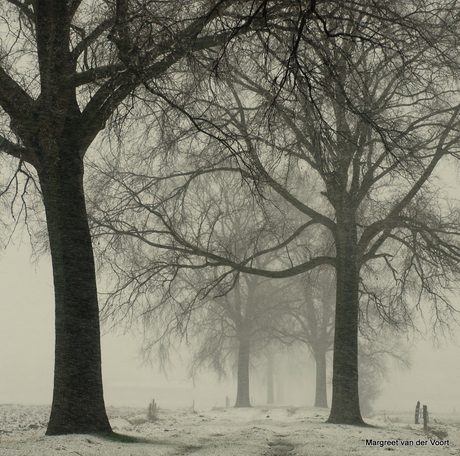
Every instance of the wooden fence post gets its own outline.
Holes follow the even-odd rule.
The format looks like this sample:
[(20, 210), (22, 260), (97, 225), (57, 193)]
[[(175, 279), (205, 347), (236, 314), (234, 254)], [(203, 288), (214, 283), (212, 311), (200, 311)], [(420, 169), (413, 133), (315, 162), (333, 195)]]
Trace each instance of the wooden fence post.
[(420, 401), (418, 401), (415, 409), (415, 424), (419, 424), (420, 407)]
[(428, 427), (429, 418), (428, 414), (428, 410), (426, 405), (423, 405), (423, 415), (424, 429), (425, 431)]

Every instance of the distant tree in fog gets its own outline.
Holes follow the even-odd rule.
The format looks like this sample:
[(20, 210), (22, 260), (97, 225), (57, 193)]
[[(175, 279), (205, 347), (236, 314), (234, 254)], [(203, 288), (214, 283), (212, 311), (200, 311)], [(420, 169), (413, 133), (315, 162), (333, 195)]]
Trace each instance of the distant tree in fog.
[[(335, 301), (335, 281), (333, 270), (318, 268), (308, 273), (299, 275), (290, 280), (291, 286), (285, 290), (291, 297), (283, 308), (282, 317), (272, 330), (278, 339), (289, 345), (296, 342), (307, 346), (315, 361), (316, 374), (314, 407), (327, 407), (327, 353), (332, 352), (334, 337)], [(413, 322), (387, 321), (381, 319), (376, 309), (370, 308), (365, 290), (360, 290), (359, 345), (358, 355), (360, 379), (360, 403), (369, 415), (371, 399), (377, 399), (378, 387), (384, 376), (387, 359), (394, 359), (404, 366), (408, 363), (407, 353), (408, 349), (402, 342), (401, 335), (412, 327)], [(384, 295), (383, 290), (381, 294), (382, 300)]]
[(282, 315), (283, 290), (277, 289), (271, 281), (260, 277), (243, 274), (237, 278), (231, 291), (224, 296), (212, 300), (192, 317), (194, 324), (189, 333), (192, 350), (191, 368), (195, 372), (202, 367), (207, 367), (227, 376), (229, 372), (236, 371), (237, 383), (237, 391), (235, 407), (250, 407), (250, 367), (252, 359), (263, 356), (264, 349), (270, 342), (270, 329)]
[(382, 384), (388, 377), (390, 363), (400, 369), (408, 369), (410, 366), (410, 347), (404, 343), (402, 334), (394, 331), (394, 329), (387, 325), (371, 338), (367, 337), (361, 337), (359, 345), (359, 382), (360, 406), (364, 417), (371, 416), (373, 411), (373, 406), (380, 396), (382, 392)]
[(269, 346), (265, 352), (266, 360), (266, 377), (265, 375), (267, 389), (266, 402), (268, 404), (276, 404), (275, 395), (275, 387), (274, 383), (275, 367), (275, 352), (272, 347)]
[[(120, 311), (124, 313), (126, 325), (140, 315), (145, 337), (142, 349), (145, 357), (152, 359), (156, 357), (166, 360), (173, 347), (186, 341), (191, 353), (190, 372), (193, 377), (202, 368), (210, 368), (223, 377), (236, 371), (237, 383), (236, 407), (250, 407), (249, 380), (251, 358), (258, 356), (273, 336), (273, 329), (280, 321), (292, 295), (286, 292), (291, 284), (221, 268), (217, 264), (212, 268), (195, 266), (192, 262), (187, 265), (184, 257), (175, 248), (166, 253), (158, 251), (155, 257), (130, 242), (130, 238), (123, 237), (123, 249), (117, 246), (118, 258), (111, 263), (118, 280), (116, 292), (112, 293), (103, 311), (104, 318), (118, 324)], [(213, 241), (212, 249), (236, 257), (243, 256), (280, 235), (287, 222), (279, 208), (277, 224), (274, 217), (276, 206), (272, 208), (273, 216), (270, 221), (265, 220), (258, 207), (258, 203), (241, 191), (241, 181), (228, 175), (223, 186), (218, 176), (210, 176), (206, 182), (190, 191), (189, 196), (193, 195), (193, 204), (185, 206), (187, 214), (180, 210), (180, 225), (188, 224), (187, 231), (202, 245)], [(278, 264), (281, 257), (265, 255), (264, 261)], [(252, 264), (261, 264), (255, 257)], [(109, 245), (118, 241), (114, 237)], [(170, 223), (178, 223), (171, 217)], [(134, 216), (130, 223), (136, 222)]]
[(278, 325), (274, 326), (273, 331), (281, 340), (288, 344), (299, 343), (306, 345), (314, 359), (316, 371), (314, 407), (328, 407), (327, 394), (327, 353), (332, 351), (334, 336), (335, 296), (334, 278), (331, 270), (318, 268), (311, 272), (299, 275), (290, 280), (291, 287), (286, 291), (290, 297), (289, 304), (284, 307), (284, 318), (280, 320)]

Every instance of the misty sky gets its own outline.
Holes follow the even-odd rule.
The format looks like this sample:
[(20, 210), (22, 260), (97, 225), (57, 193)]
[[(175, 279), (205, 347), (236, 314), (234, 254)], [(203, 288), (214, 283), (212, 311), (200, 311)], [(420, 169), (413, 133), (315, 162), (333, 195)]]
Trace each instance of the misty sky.
[[(53, 375), (54, 316), (51, 266), (45, 258), (37, 264), (31, 264), (29, 247), (25, 243), (19, 248), (18, 244), (9, 246), (0, 256), (0, 284), (2, 292), (0, 311), (0, 403), (46, 404), (51, 402)], [(176, 406), (189, 407), (195, 399), (197, 408), (223, 406), (227, 395), (232, 399), (235, 395), (235, 384), (229, 383), (218, 385), (213, 376), (203, 376), (195, 387), (186, 377), (185, 370), (179, 366), (166, 377), (155, 367), (142, 366), (138, 354), (139, 341), (131, 335), (105, 334), (103, 338), (103, 370), (106, 405), (118, 405), (145, 406), (155, 396), (158, 403), (166, 407)], [(375, 408), (388, 410), (412, 410), (417, 400), (428, 405), (431, 413), (442, 412), (451, 413), (454, 407), (460, 414), (460, 392), (457, 385), (460, 377), (460, 348), (451, 343), (441, 349), (433, 350), (431, 341), (421, 341), (414, 352), (412, 370), (403, 372), (399, 371), (390, 373), (381, 397)], [(293, 405), (312, 405), (314, 396), (312, 375), (305, 381), (312, 389), (299, 396), (301, 404)]]

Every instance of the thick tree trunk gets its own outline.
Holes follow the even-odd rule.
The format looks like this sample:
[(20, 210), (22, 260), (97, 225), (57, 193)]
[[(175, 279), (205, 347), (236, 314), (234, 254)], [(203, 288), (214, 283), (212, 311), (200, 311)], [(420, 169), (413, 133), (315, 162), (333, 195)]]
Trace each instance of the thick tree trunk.
[(237, 384), (237, 396), (235, 404), (235, 407), (251, 407), (250, 399), (249, 376), (250, 339), (250, 337), (247, 331), (241, 331), (239, 339), (238, 361)]
[(267, 358), (267, 373), (266, 371), (267, 379), (267, 404), (274, 404), (275, 402), (274, 385), (274, 357), (272, 353), (268, 353)]
[(53, 268), (56, 313), (55, 326), (56, 333), (54, 387), (51, 415), (47, 431), (48, 435), (79, 433), (110, 432), (111, 428), (105, 410), (102, 385), (99, 316), (94, 261), (83, 190), (83, 164), (79, 154), (74, 151), (61, 153), (57, 162), (42, 167), (39, 174), (46, 214)]
[(328, 408), (327, 399), (327, 387), (326, 364), (326, 352), (323, 350), (316, 350), (314, 354), (316, 366), (316, 377), (315, 400), (314, 407)]
[[(337, 280), (333, 368), (333, 383), (331, 412), (327, 422), (334, 423), (360, 425), (364, 424), (360, 411), (358, 385), (358, 324), (359, 302), (359, 270), (356, 259), (357, 234), (356, 225), (345, 209), (342, 215), (338, 215), (337, 220), (338, 230), (336, 246), (337, 262), (336, 274)], [(350, 207), (349, 212), (353, 212)]]

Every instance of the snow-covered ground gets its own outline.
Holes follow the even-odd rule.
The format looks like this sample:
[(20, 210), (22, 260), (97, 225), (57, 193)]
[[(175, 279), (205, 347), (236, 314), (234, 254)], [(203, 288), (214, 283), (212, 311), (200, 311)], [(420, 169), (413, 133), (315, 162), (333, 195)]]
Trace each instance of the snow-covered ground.
[(45, 406), (0, 405), (0, 456), (61, 456), (68, 455), (91, 456), (173, 456), (184, 455), (205, 456), (291, 456), (368, 455), (381, 454), (385, 450), (392, 451), (394, 455), (460, 455), (460, 420), (453, 416), (431, 416), (430, 430), (424, 433), (422, 425), (413, 425), (411, 415), (400, 415), (388, 413), (367, 420), (371, 427), (358, 427), (324, 424), (328, 412), (312, 408), (295, 408), (283, 407), (242, 409), (222, 408), (205, 411), (181, 410), (160, 410), (156, 422), (147, 421), (146, 410), (131, 408), (108, 408), (109, 417), (114, 430), (119, 435), (117, 439), (94, 435), (44, 436), (50, 408)]

